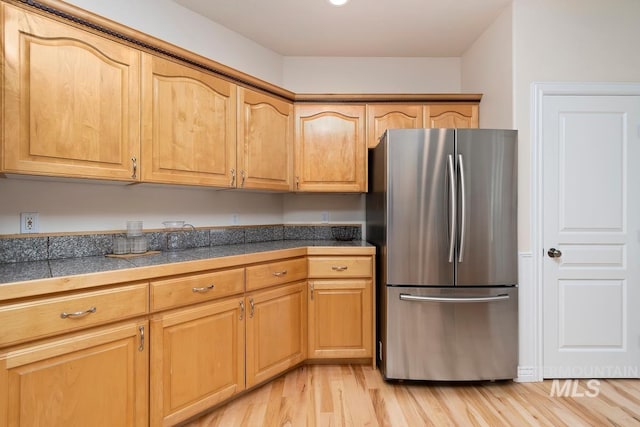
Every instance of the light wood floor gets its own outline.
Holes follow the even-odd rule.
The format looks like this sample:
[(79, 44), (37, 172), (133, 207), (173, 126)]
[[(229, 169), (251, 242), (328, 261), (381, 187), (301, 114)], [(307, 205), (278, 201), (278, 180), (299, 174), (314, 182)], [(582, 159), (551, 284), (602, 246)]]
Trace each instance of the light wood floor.
[(594, 382), (589, 389), (586, 380), (579, 382), (577, 390), (584, 397), (551, 397), (552, 380), (540, 383), (488, 382), (460, 385), (436, 383), (385, 383), (379, 372), (363, 365), (345, 366), (318, 365), (301, 367), (189, 423), (187, 427), (238, 426), (429, 426), (526, 426), (532, 425), (553, 426), (640, 426), (640, 380), (599, 380), (598, 397), (587, 397), (596, 391)]

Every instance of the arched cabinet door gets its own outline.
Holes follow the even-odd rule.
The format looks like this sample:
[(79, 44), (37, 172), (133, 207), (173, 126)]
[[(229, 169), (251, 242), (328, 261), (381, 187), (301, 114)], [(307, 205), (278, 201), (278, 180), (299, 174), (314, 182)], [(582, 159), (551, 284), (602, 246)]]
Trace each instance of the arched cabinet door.
[(430, 128), (478, 128), (479, 124), (478, 109), (478, 104), (436, 104), (432, 105), (426, 105), (424, 111), (424, 119), (425, 127)]
[(367, 147), (372, 148), (378, 145), (380, 137), (382, 136), (386, 129), (423, 128), (423, 106), (420, 104), (369, 104), (367, 107)]
[(140, 156), (140, 86), (140, 53), (134, 49), (51, 19), (25, 11), (3, 3), (2, 8), (4, 46), (3, 65), (3, 140), (2, 171), (12, 173), (135, 181), (139, 180), (138, 160)]
[(327, 105), (323, 104), (297, 104), (295, 108), (295, 164), (294, 191), (342, 192), (366, 192), (366, 165), (365, 106), (346, 104)]
[(284, 191), (290, 191), (292, 186), (293, 158), (293, 104), (274, 97), (239, 86), (238, 93), (237, 161), (238, 179), (237, 187), (241, 188)]
[(236, 187), (236, 85), (207, 73), (151, 55), (143, 54), (142, 77), (142, 175), (145, 182), (153, 182), (223, 187)]

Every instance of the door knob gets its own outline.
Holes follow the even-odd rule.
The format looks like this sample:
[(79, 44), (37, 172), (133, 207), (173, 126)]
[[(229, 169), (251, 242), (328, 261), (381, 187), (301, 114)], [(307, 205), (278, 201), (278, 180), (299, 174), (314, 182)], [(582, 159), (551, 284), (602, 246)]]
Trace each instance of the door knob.
[(547, 253), (549, 257), (554, 258), (558, 258), (562, 256), (562, 252), (559, 250), (554, 248), (550, 248)]

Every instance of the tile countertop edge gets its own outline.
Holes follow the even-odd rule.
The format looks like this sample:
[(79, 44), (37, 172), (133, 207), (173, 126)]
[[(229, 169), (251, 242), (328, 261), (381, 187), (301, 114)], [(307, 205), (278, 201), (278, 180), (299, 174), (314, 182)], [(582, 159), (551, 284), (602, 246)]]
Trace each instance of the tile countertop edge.
[(0, 302), (16, 299), (37, 296), (110, 285), (149, 281), (160, 277), (183, 274), (196, 273), (214, 269), (229, 268), (237, 266), (271, 261), (283, 258), (289, 258), (310, 255), (375, 255), (375, 247), (370, 245), (350, 246), (302, 246), (292, 248), (278, 249), (196, 260), (192, 260), (147, 266), (136, 267), (114, 270), (94, 272), (81, 274), (4, 283), (0, 283)]

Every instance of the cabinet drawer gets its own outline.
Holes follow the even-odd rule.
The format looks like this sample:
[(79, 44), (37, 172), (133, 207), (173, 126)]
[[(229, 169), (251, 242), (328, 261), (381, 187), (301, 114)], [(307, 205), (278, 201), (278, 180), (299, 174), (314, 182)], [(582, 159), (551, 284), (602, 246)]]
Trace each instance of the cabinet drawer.
[(309, 278), (315, 278), (322, 277), (326, 278), (341, 277), (372, 277), (372, 261), (371, 257), (310, 257), (308, 263)]
[(153, 311), (172, 307), (202, 302), (236, 294), (244, 292), (244, 268), (230, 270), (213, 272), (151, 282), (151, 308)]
[(253, 266), (247, 268), (246, 286), (248, 291), (262, 288), (293, 281), (306, 279), (307, 275), (307, 264), (305, 258), (298, 258)]
[(58, 297), (48, 298), (0, 307), (0, 345), (11, 344), (30, 340), (46, 336), (80, 329), (95, 325), (146, 314), (148, 305), (148, 285), (144, 283), (97, 291), (80, 293)]

